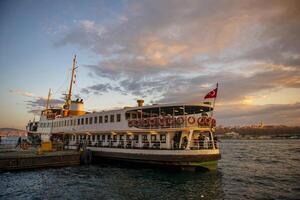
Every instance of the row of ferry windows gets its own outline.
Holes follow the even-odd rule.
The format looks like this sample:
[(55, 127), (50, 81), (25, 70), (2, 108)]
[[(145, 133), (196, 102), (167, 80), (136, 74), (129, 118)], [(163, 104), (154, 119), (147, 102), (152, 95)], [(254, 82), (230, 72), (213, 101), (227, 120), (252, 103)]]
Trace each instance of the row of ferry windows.
[[(111, 135), (96, 135), (98, 136), (94, 135), (90, 136), (91, 135), (86, 136), (80, 135), (75, 136), (73, 135), (71, 139), (74, 141), (77, 140), (85, 140), (92, 141), (96, 142), (96, 140), (99, 141), (108, 141), (112, 140), (116, 141), (118, 136), (114, 134), (112, 138)], [(150, 137), (151, 142), (157, 142), (159, 138), (159, 141), (162, 143), (166, 143), (166, 134), (161, 134), (158, 138), (157, 135), (151, 135), (151, 139)], [(146, 142), (150, 140), (149, 139), (147, 135), (142, 135), (142, 142)], [(136, 141), (138, 141), (138, 135), (134, 135), (132, 139)], [(122, 142), (124, 139), (124, 135), (120, 135), (119, 138)], [(126, 140), (130, 140), (129, 136), (127, 134)]]
[[(117, 114), (116, 116), (116, 120), (115, 119), (115, 115), (109, 115), (111, 116), (106, 115), (103, 117), (104, 116), (99, 116), (82, 118), (74, 119), (59, 121), (53, 123), (53, 127), (62, 127), (67, 126), (84, 125), (95, 124), (108, 123), (108, 122), (112, 123), (116, 121), (116, 122), (121, 122), (121, 114)], [(51, 127), (51, 123), (49, 122), (47, 123), (41, 123), (41, 127), (43, 128), (47, 127)]]

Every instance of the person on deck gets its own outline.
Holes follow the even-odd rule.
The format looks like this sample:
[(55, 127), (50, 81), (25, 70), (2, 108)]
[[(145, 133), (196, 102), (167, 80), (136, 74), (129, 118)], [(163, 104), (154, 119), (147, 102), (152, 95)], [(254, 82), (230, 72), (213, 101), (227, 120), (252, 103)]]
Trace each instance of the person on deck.
[(21, 143), (22, 139), (23, 138), (19, 137), (17, 143), (15, 147), (16, 149), (19, 145), (21, 148)]

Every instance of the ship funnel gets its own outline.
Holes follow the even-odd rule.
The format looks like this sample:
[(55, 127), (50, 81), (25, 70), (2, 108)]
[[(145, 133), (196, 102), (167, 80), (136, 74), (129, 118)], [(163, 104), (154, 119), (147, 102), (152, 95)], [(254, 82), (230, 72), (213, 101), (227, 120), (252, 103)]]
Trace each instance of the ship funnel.
[(144, 103), (144, 100), (140, 99), (138, 100), (137, 101), (138, 107), (142, 107)]

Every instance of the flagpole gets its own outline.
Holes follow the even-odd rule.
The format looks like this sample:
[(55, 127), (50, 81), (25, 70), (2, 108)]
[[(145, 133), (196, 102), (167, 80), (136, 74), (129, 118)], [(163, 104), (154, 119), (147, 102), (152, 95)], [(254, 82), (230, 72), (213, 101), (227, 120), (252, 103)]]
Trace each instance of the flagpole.
[[(217, 96), (216, 94), (216, 98), (215, 96), (213, 103), (213, 108), (211, 117), (213, 117), (214, 107), (215, 109), (215, 104)], [(218, 82), (216, 85), (217, 90), (218, 92)]]
[[(216, 95), (213, 102), (213, 109), (211, 113), (210, 128), (211, 138), (213, 150), (214, 149), (216, 148), (215, 145), (215, 144), (212, 132), (212, 124), (213, 114), (214, 112), (216, 99), (218, 95), (216, 93)], [(218, 92), (218, 82), (216, 85), (216, 92)]]

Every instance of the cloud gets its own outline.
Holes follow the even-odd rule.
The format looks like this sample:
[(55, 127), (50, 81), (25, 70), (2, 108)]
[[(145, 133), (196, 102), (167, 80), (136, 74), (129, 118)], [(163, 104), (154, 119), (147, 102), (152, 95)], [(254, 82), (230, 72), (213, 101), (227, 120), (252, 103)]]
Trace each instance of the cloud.
[(9, 93), (13, 95), (17, 95), (27, 97), (34, 97), (36, 96), (32, 93), (24, 91), (20, 89), (11, 89), (10, 88)]
[[(25, 101), (26, 105), (26, 107), (29, 113), (33, 113), (39, 115), (44, 108), (45, 110), (46, 104), (47, 99), (43, 97), (37, 97), (33, 99)], [(64, 102), (64, 100), (60, 99), (51, 99), (50, 102), (50, 107), (60, 107)]]
[(87, 87), (82, 89), (81, 92), (86, 94), (93, 93), (97, 95), (99, 95), (103, 93), (106, 93), (111, 91), (115, 91), (120, 92), (124, 94), (125, 94), (121, 89), (120, 87), (115, 87), (107, 83), (105, 84), (98, 84)]
[[(215, 83), (220, 82), (219, 103), (223, 105), (239, 105), (238, 108), (242, 108), (243, 103), (250, 103), (249, 97), (255, 97), (260, 92), (267, 93), (288, 88), (300, 89), (300, 42), (299, 38), (300, 26), (300, 6), (299, 1), (252, 1), (187, 1), (173, 0), (171, 1), (145, 1), (141, 2), (131, 1), (127, 2), (121, 11), (111, 18), (105, 21), (95, 21), (83, 19), (77, 22), (56, 42), (55, 46), (63, 46), (69, 44), (76, 45), (90, 50), (99, 57), (99, 62), (95, 64), (86, 63), (85, 67), (97, 77), (104, 78), (105, 82), (97, 83), (82, 89), (83, 93), (101, 94), (114, 91), (124, 94), (128, 93), (140, 97), (150, 97), (156, 102), (198, 102), (209, 91), (209, 87), (213, 88)], [(286, 104), (287, 108), (292, 104)], [(251, 119), (250, 115), (244, 115)], [(267, 109), (268, 105), (262, 109)], [(268, 120), (272, 121), (269, 116)], [(240, 113), (244, 113), (241, 109)]]
[(279, 104), (257, 105), (238, 105), (240, 104), (226, 106), (222, 107), (217, 107), (216, 115), (219, 120), (220, 124), (237, 124), (235, 125), (257, 124), (261, 121), (270, 124), (275, 124), (298, 125), (300, 122), (300, 118), (299, 114), (300, 110), (300, 102), (292, 104)]
[[(42, 110), (45, 109), (47, 99), (45, 97), (41, 97), (34, 94), (33, 93), (24, 91), (20, 89), (13, 89), (9, 90), (9, 93), (13, 95), (21, 96), (29, 98), (30, 99), (25, 100), (26, 107), (29, 113), (33, 113), (37, 115), (39, 115)], [(50, 106), (57, 107), (61, 106), (64, 102), (64, 100), (60, 99), (51, 99), (50, 102)]]

